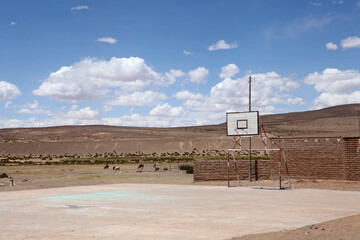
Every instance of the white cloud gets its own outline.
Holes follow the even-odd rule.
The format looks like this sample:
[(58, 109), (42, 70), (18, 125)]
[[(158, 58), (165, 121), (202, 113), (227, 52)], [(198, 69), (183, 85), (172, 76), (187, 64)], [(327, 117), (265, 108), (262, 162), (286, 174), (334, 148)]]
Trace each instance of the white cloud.
[(299, 34), (302, 33), (306, 32), (312, 29), (317, 29), (321, 28), (327, 24), (331, 22), (331, 18), (327, 16), (327, 17), (320, 18), (310, 17), (306, 17), (299, 19), (297, 19), (293, 22), (286, 26), (285, 30), (285, 34), (289, 37), (294, 37)]
[(108, 37), (104, 37), (102, 38), (98, 38), (97, 41), (99, 42), (103, 42), (113, 44), (117, 42), (118, 41), (114, 38)]
[(357, 4), (357, 6), (360, 6), (360, 0)]
[(104, 105), (103, 107), (103, 111), (108, 112), (112, 110), (113, 110), (113, 109), (112, 105)]
[(341, 40), (341, 45), (343, 49), (354, 48), (360, 48), (360, 38), (356, 36), (352, 36), (354, 37), (349, 37), (345, 39)]
[(174, 84), (176, 80), (176, 78), (179, 78), (185, 76), (185, 73), (180, 70), (178, 70), (170, 69), (170, 71), (165, 73), (166, 80), (167, 79), (170, 81), (167, 83), (171, 84)]
[(86, 107), (78, 110), (76, 109), (68, 111), (64, 116), (66, 118), (80, 120), (96, 120), (100, 119), (100, 117), (97, 110), (93, 110), (89, 107)]
[(34, 103), (28, 103), (19, 110), (18, 109), (17, 113), (30, 114), (45, 114), (49, 115), (52, 113), (48, 110), (43, 109), (45, 108), (40, 107), (40, 106), (37, 100), (34, 100)]
[[(236, 79), (226, 78), (211, 88), (210, 95), (203, 99), (197, 100), (192, 99), (184, 101), (183, 106), (191, 110), (203, 112), (205, 117), (209, 117), (209, 113), (213, 113), (215, 118), (227, 111), (248, 111), (248, 76)], [(291, 98), (288, 93), (300, 86), (298, 83), (287, 77), (282, 77), (273, 71), (268, 73), (258, 74), (252, 74), (252, 104), (253, 108), (261, 111), (261, 114), (271, 113), (275, 109), (274, 105), (279, 104), (291, 105), (298, 104), (303, 104), (303, 100), (300, 98)]]
[(329, 16), (318, 18), (311, 16), (304, 16), (306, 17), (297, 18), (292, 21), (271, 26), (266, 30), (264, 32), (265, 37), (269, 40), (273, 40), (291, 38), (295, 38), (300, 35), (314, 29), (319, 29), (323, 27), (331, 22), (333, 18)]
[(199, 67), (196, 69), (192, 70), (188, 72), (189, 76), (189, 78), (190, 82), (197, 83), (206, 83), (207, 80), (206, 79), (209, 73), (209, 70), (204, 67)]
[(21, 93), (17, 86), (11, 83), (4, 81), (0, 81), (0, 101), (2, 101), (8, 99), (12, 99), (20, 95), (21, 95)]
[(183, 53), (185, 55), (190, 55), (192, 53), (190, 51), (184, 50)]
[[(73, 125), (81, 125), (100, 124), (104, 124), (97, 111), (93, 110), (89, 107), (78, 109), (78, 106), (74, 105), (68, 112), (59, 112), (55, 114), (51, 114), (49, 118), (41, 119), (33, 117), (28, 119), (5, 119), (0, 117), (0, 128), (3, 127), (9, 128), (10, 127), (45, 127), (50, 126)], [(32, 112), (23, 112), (26, 113), (34, 113)]]
[(349, 94), (340, 94), (325, 92), (320, 94), (320, 96), (315, 99), (314, 104), (314, 108), (317, 109), (333, 106), (345, 104), (359, 103), (360, 101), (360, 91), (355, 91)]
[(340, 5), (344, 3), (344, 1), (343, 0), (335, 1), (337, 0), (332, 0), (332, 4), (339, 4)]
[(9, 25), (11, 25), (12, 26), (18, 24), (15, 22), (11, 21)]
[(360, 89), (360, 71), (352, 70), (348, 70), (342, 71), (335, 68), (327, 68), (321, 73), (316, 72), (309, 75), (305, 77), (304, 81), (306, 84), (313, 85), (318, 92), (324, 92), (340, 94), (348, 93), (356, 89)]
[(8, 108), (12, 103), (12, 101), (7, 101), (4, 106), (6, 108)]
[(305, 77), (304, 81), (306, 84), (313, 85), (316, 91), (322, 93), (314, 101), (314, 108), (320, 108), (342, 104), (356, 103), (360, 103), (360, 92), (357, 90), (360, 89), (360, 71), (354, 70), (346, 70), (342, 71), (334, 68), (327, 68), (321, 73), (316, 72)]
[(124, 58), (119, 58), (113, 57), (108, 61), (91, 58), (87, 58), (70, 66), (61, 67), (58, 71), (51, 73), (49, 77), (36, 89), (33, 92), (34, 95), (51, 97), (59, 100), (72, 101), (95, 99), (106, 94), (112, 88), (119, 87), (124, 91), (137, 91), (149, 86), (150, 84), (161, 85), (168, 83), (164, 80), (162, 75), (154, 71), (146, 65), (144, 60), (136, 57)]
[(149, 115), (151, 116), (155, 116), (172, 117), (180, 117), (185, 115), (186, 113), (183, 107), (172, 107), (167, 103), (165, 103), (161, 105), (158, 105), (150, 111)]
[(210, 51), (214, 51), (222, 49), (230, 49), (237, 48), (238, 46), (237, 42), (231, 43), (229, 44), (224, 41), (224, 40), (220, 40), (214, 44), (209, 46), (208, 49)]
[(174, 93), (174, 97), (179, 100), (195, 100), (204, 98), (204, 96), (202, 94), (198, 93), (194, 94), (186, 90), (178, 92), (175, 95)]
[(322, 3), (320, 2), (310, 2), (310, 4), (317, 7), (322, 5)]
[(228, 64), (228, 65), (221, 68), (221, 73), (219, 75), (220, 78), (229, 78), (227, 77), (231, 78), (234, 77), (238, 72), (239, 74), (239, 68), (234, 64)]
[(82, 10), (87, 10), (88, 8), (88, 6), (84, 5), (80, 6), (76, 6), (71, 8), (70, 11), (74, 11), (77, 10), (75, 11)]
[(151, 91), (146, 91), (144, 92), (136, 92), (129, 94), (122, 92), (117, 92), (113, 100), (106, 102), (106, 105), (112, 105), (131, 106), (142, 106), (155, 105), (153, 104), (159, 101), (167, 98), (165, 94)]
[(19, 110), (18, 109), (17, 113), (28, 114), (45, 114), (50, 115), (51, 113), (50, 111), (41, 109), (35, 109), (23, 108)]
[(295, 98), (290, 97), (286, 99), (286, 105), (293, 106), (300, 106), (305, 105), (305, 101), (302, 98), (298, 97), (293, 97)]
[(326, 48), (329, 50), (337, 50), (338, 48), (339, 47), (335, 44), (331, 42), (330, 42), (326, 44)]

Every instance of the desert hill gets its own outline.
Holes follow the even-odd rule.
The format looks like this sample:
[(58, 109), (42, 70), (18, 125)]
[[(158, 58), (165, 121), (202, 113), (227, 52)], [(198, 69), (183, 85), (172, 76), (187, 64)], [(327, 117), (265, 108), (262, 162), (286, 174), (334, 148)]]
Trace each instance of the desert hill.
[[(0, 155), (26, 155), (33, 154), (37, 155), (58, 154), (80, 154), (113, 152), (122, 153), (155, 153), (159, 155), (163, 153), (185, 152), (198, 151), (208, 151), (225, 150), (232, 147), (233, 143), (232, 137), (226, 137), (226, 123), (215, 125), (186, 127), (166, 128), (126, 127), (97, 125), (85, 126), (64, 126), (40, 128), (22, 128), (0, 129)], [(261, 121), (270, 137), (321, 137), (360, 136), (360, 104), (349, 104), (312, 111), (269, 115), (261, 116)]]

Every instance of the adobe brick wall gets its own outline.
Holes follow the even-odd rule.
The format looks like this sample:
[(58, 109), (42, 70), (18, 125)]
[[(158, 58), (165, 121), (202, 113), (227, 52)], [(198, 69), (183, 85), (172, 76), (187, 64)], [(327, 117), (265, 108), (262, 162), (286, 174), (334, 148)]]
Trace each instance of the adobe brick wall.
[(344, 138), (344, 158), (345, 178), (347, 180), (360, 180), (360, 138)]
[[(227, 180), (227, 160), (194, 160), (194, 181), (206, 181)], [(252, 160), (252, 179), (268, 179), (270, 175), (270, 160)], [(248, 179), (249, 175), (249, 160), (236, 160), (240, 180), (241, 179)], [(229, 175), (231, 180), (237, 180), (236, 170), (235, 165), (232, 159), (230, 162), (230, 170)]]
[[(293, 138), (291, 139), (273, 139), (273, 142), (277, 143), (284, 151), (288, 169), (289, 176), (296, 178), (331, 179), (338, 180), (360, 180), (360, 155), (357, 151), (359, 144), (359, 138)], [(278, 152), (272, 151), (274, 152), (270, 152), (270, 178), (278, 178)], [(286, 169), (283, 156), (282, 161), (282, 174), (286, 174)]]
[[(313, 138), (283, 138), (272, 139), (273, 144), (268, 148), (277, 148), (279, 145), (284, 151), (288, 172), (290, 177), (295, 178), (322, 179), (347, 180), (355, 180), (360, 181), (360, 137), (344, 138), (335, 138), (331, 137), (323, 138)], [(194, 160), (194, 181), (227, 180), (227, 160)], [(278, 179), (279, 151), (269, 151), (270, 160), (257, 160), (257, 166), (255, 166), (255, 161), (252, 161), (252, 173), (253, 178), (264, 179)], [(240, 179), (248, 179), (248, 160), (242, 160), (237, 162)], [(230, 164), (230, 180), (236, 180), (237, 178), (233, 161), (231, 159)], [(284, 158), (282, 154), (281, 169), (283, 177), (287, 174)]]

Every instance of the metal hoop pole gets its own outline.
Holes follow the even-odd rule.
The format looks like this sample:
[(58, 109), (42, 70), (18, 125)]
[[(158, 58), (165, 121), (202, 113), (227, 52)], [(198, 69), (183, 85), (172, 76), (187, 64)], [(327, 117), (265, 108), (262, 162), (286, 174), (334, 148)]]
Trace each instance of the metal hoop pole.
[(230, 166), (229, 157), (229, 152), (228, 150), (228, 154), (227, 158), (228, 156), (227, 161), (227, 173), (228, 187), (230, 187), (230, 181), (229, 170)]

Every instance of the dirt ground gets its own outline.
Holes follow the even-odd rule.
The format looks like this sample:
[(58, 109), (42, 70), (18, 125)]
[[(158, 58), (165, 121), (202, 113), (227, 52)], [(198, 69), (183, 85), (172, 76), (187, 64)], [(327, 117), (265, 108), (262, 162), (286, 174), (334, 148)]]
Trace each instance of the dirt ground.
[(277, 240), (281, 239), (294, 240), (300, 239), (307, 240), (330, 240), (335, 239), (340, 240), (355, 240), (360, 238), (360, 215), (356, 215), (354, 216), (342, 218), (335, 220), (313, 225), (306, 226), (298, 229), (267, 233), (262, 234), (250, 235), (245, 236), (237, 238), (233, 238), (232, 240)]
[[(171, 171), (161, 171), (155, 172), (153, 166), (145, 166), (144, 172), (137, 172), (137, 165), (133, 164), (122, 164), (119, 172), (112, 171), (112, 166), (108, 169), (103, 169), (103, 165), (63, 165), (41, 166), (0, 166), (0, 174), (5, 173), (14, 179), (15, 186), (10, 186), (8, 178), (0, 179), (0, 192), (22, 190), (87, 185), (126, 183), (173, 184), (190, 185), (210, 185), (227, 186), (227, 182), (193, 182), (193, 174), (187, 174), (183, 171), (179, 171), (176, 165), (172, 165)], [(237, 240), (264, 239), (269, 240), (278, 239), (360, 239), (360, 215), (348, 217), (292, 230), (253, 235), (249, 235), (232, 239)], [(360, 191), (360, 182), (348, 181), (291, 179), (290, 181), (292, 188), (306, 188), (355, 191)], [(265, 181), (241, 181), (240, 183), (243, 187), (273, 189), (278, 187), (278, 181), (267, 180)], [(232, 181), (230, 185), (234, 187), (239, 184), (237, 181)], [(287, 180), (282, 183), (285, 187), (289, 187), (289, 181)], [(161, 166), (162, 168), (166, 167), (170, 169), (170, 164)]]

